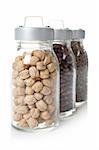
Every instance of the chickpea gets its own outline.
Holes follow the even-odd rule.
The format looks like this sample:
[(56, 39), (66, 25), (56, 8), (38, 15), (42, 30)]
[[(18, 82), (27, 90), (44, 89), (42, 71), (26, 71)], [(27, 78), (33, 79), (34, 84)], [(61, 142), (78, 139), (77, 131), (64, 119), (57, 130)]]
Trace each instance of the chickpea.
[(24, 115), (23, 116), (24, 119), (26, 120), (30, 118), (31, 116), (30, 112)]
[(40, 111), (36, 108), (32, 108), (30, 111), (31, 116), (36, 119), (37, 118), (39, 117), (40, 113)]
[(35, 98), (33, 95), (26, 95), (24, 101), (24, 103), (30, 105), (35, 104), (37, 100)]
[(50, 76), (52, 79), (56, 79), (55, 78), (57, 74), (55, 70), (54, 72), (51, 73)]
[(20, 127), (27, 128), (28, 126), (28, 125), (25, 119), (23, 119), (19, 121), (18, 124)]
[(44, 100), (48, 105), (49, 103), (49, 105), (53, 103), (53, 99), (51, 95), (46, 95), (48, 96), (44, 96)]
[(18, 71), (14, 70), (13, 70), (12, 74), (12, 78), (15, 79), (16, 79), (18, 75)]
[(32, 88), (30, 87), (26, 87), (25, 92), (25, 94), (30, 95), (32, 95), (34, 92)]
[(48, 111), (51, 115), (54, 111), (55, 113), (55, 106), (53, 105), (48, 105)]
[(29, 76), (29, 71), (26, 69), (22, 71), (19, 73), (20, 78), (23, 79), (27, 79), (30, 75)]
[(48, 87), (52, 87), (52, 81), (49, 77), (49, 79), (43, 79), (42, 81), (43, 85), (47, 86)]
[(30, 65), (31, 65), (35, 66), (36, 64), (39, 60), (39, 58), (35, 56), (32, 56), (31, 60), (30, 61)]
[(55, 117), (53, 116), (51, 116), (51, 118), (47, 120), (46, 119), (46, 124), (49, 125), (50, 125), (55, 122)]
[(15, 58), (15, 62), (18, 62), (23, 60), (23, 56), (18, 56)]
[(40, 93), (34, 93), (34, 96), (37, 100), (41, 100), (43, 97), (44, 96)]
[(30, 109), (35, 108), (35, 104), (30, 104), (32, 105), (28, 105), (29, 110)]
[(13, 65), (13, 69), (17, 70), (19, 72), (23, 70), (24, 70), (24, 66), (23, 61), (18, 61), (20, 62), (15, 62)]
[(36, 63), (36, 68), (39, 70), (45, 70), (46, 68), (46, 66), (45, 66), (43, 61), (40, 61)]
[(27, 121), (28, 124), (30, 128), (34, 128), (38, 126), (38, 121), (37, 120), (33, 118), (29, 118)]
[(46, 86), (43, 86), (43, 89), (41, 90), (41, 94), (46, 95), (50, 95), (51, 93), (51, 89)]
[(50, 54), (46, 55), (44, 61), (44, 65), (48, 65), (51, 61), (50, 55), (48, 55)]
[(35, 79), (34, 81), (31, 77), (25, 80), (24, 81), (26, 86), (32, 87), (31, 86), (35, 83)]
[(24, 85), (24, 80), (19, 77), (18, 78), (17, 76), (16, 81), (17, 86), (22, 87), (24, 87), (25, 83)]
[(13, 117), (14, 121), (18, 121), (22, 119), (22, 114), (14, 113)]
[(39, 123), (43, 123), (44, 122), (44, 118), (43, 120), (39, 115), (38, 122)]
[(39, 76), (39, 72), (36, 68), (32, 66), (32, 67), (29, 68), (29, 72), (30, 76), (34, 79), (34, 78), (38, 78)]
[(43, 86), (42, 82), (38, 81), (36, 82), (35, 83), (32, 87), (32, 89), (36, 92), (40, 92), (42, 90)]
[(44, 111), (43, 113), (42, 111), (40, 117), (45, 120), (51, 119), (49, 118), (51, 117), (48, 111)]
[(19, 105), (18, 105), (14, 107), (14, 112), (20, 114), (26, 114), (28, 111), (28, 107), (24, 105), (23, 106)]
[(41, 111), (45, 111), (47, 109), (47, 105), (43, 100), (39, 100), (41, 101), (36, 102), (36, 107)]
[(50, 73), (51, 71), (51, 73), (54, 72), (56, 69), (56, 67), (54, 63), (51, 63), (47, 65), (47, 67)]
[(13, 94), (15, 97), (18, 96), (24, 96), (25, 94), (25, 89), (20, 87), (17, 87), (13, 89)]
[(49, 78), (49, 72), (47, 68), (46, 70), (42, 71), (40, 71), (40, 78), (43, 79)]
[(19, 96), (14, 99), (14, 103), (17, 105), (24, 105), (24, 96)]
[(43, 51), (39, 50), (36, 51), (35, 52), (34, 50), (33, 55), (37, 57), (41, 60), (43, 60), (45, 56), (45, 53)]

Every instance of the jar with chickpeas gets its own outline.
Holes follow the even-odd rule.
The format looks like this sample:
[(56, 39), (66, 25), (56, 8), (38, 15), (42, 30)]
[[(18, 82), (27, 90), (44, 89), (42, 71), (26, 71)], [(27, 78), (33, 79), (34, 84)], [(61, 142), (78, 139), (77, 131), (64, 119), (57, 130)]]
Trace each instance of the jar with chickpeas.
[(15, 57), (14, 58), (12, 68), (12, 125), (17, 128), (22, 130), (31, 131), (35, 129), (39, 129), (44, 128), (53, 127), (58, 125), (59, 111), (59, 67), (57, 59), (55, 54), (53, 50), (52, 49), (52, 43), (54, 35), (54, 30), (48, 27), (26, 27), (22, 26), (15, 29), (15, 39), (17, 42), (17, 53)]

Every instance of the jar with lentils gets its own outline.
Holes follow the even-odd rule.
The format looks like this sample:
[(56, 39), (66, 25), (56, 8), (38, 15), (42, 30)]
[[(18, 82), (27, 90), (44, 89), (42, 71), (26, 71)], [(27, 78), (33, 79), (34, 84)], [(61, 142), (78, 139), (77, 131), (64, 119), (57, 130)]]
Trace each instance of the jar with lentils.
[(52, 50), (52, 42), (54, 37), (54, 33), (53, 29), (46, 27), (26, 27), (22, 26), (15, 29), (15, 39), (17, 42), (17, 53), (13, 61), (12, 72), (12, 86), (13, 90), (12, 95), (12, 125), (17, 128), (22, 130), (31, 131), (35, 129), (39, 129), (44, 128), (53, 127), (58, 125), (59, 111), (59, 67), (57, 58), (55, 54)]
[(75, 56), (76, 60), (77, 75), (76, 80), (76, 102), (77, 106), (78, 106), (86, 102), (87, 98), (87, 84), (88, 68), (88, 58), (87, 53), (84, 48), (83, 44), (83, 40), (85, 37), (85, 31), (80, 29), (81, 30), (73, 30), (72, 40), (71, 44), (72, 50)]
[(75, 93), (76, 71), (75, 60), (74, 55), (71, 49), (71, 44), (72, 32), (71, 30), (61, 29), (55, 29), (54, 33), (55, 31), (53, 46), (54, 51), (56, 54), (58, 58), (60, 67), (60, 118), (64, 118), (68, 116), (72, 115), (75, 110)]

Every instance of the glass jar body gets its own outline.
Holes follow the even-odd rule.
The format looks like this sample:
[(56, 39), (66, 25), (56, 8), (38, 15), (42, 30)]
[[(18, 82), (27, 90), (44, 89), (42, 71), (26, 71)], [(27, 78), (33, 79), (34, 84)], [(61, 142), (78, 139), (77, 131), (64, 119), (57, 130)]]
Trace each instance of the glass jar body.
[(77, 71), (76, 69), (77, 74), (76, 81), (76, 102), (77, 106), (78, 106), (86, 102), (87, 98), (87, 85), (88, 69), (88, 57), (86, 51), (84, 49), (83, 45), (83, 41), (81, 40), (74, 40), (71, 42), (71, 46), (76, 59), (76, 65)]
[(17, 128), (20, 129), (30, 131), (37, 129), (52, 127), (58, 125), (59, 111), (59, 69), (58, 62), (56, 56), (53, 52), (52, 49), (51, 42), (32, 41), (32, 42), (27, 41), (27, 42), (22, 41), (17, 43), (17, 53), (13, 61), (12, 71), (12, 91), (13, 89), (12, 96), (12, 125)]
[(58, 58), (60, 66), (60, 117), (63, 118), (68, 117), (66, 116), (72, 115), (72, 114), (75, 110), (75, 90), (76, 74), (75, 61), (73, 53), (71, 50), (70, 43), (70, 41), (62, 41), (58, 42), (60, 41), (55, 41), (53, 44), (53, 48)]

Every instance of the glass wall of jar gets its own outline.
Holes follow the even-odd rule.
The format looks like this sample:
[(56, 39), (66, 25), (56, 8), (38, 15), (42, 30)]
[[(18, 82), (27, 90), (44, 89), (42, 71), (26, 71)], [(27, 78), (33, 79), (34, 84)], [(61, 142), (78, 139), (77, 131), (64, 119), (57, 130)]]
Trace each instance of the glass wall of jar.
[(54, 52), (55, 52), (58, 58), (60, 67), (60, 118), (64, 118), (72, 114), (75, 110), (75, 89), (76, 75), (75, 60), (74, 55), (71, 49), (71, 41), (72, 31), (70, 30), (60, 29), (56, 29), (55, 31), (54, 29), (55, 35), (53, 45)]
[(73, 52), (76, 58), (77, 75), (76, 80), (76, 102), (77, 106), (81, 105), (82, 103), (86, 102), (87, 98), (87, 84), (88, 68), (88, 57), (86, 52), (83, 46), (83, 40), (85, 37), (85, 31), (80, 29), (81, 30), (73, 30), (72, 40), (71, 45)]
[(17, 53), (13, 61), (12, 71), (12, 85), (13, 89), (12, 96), (12, 125), (17, 128), (22, 130), (31, 131), (35, 129), (45, 128), (52, 127), (58, 125), (59, 111), (59, 67), (57, 58), (55, 54), (52, 50), (52, 41), (54, 36), (54, 32), (53, 29), (49, 28), (29, 27), (19, 27), (15, 29), (15, 39), (17, 42)]

